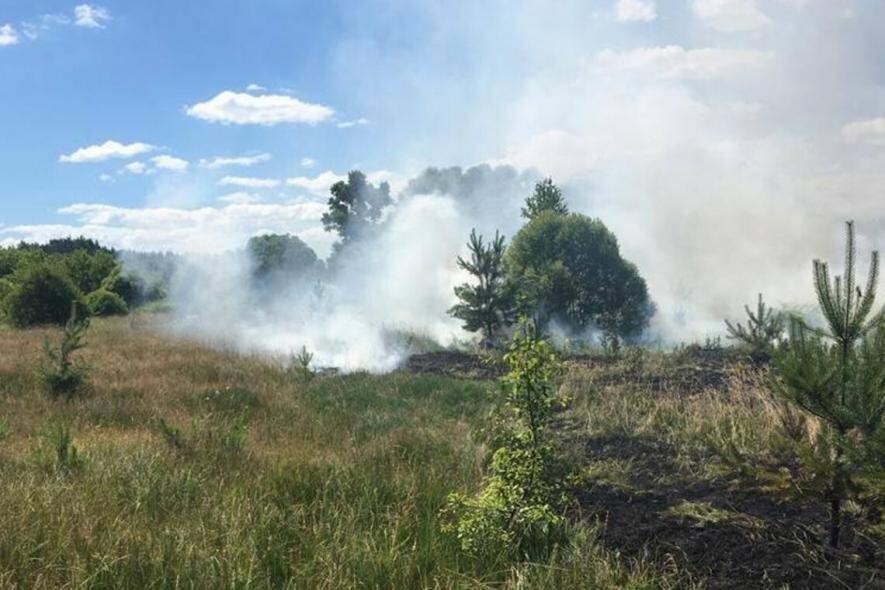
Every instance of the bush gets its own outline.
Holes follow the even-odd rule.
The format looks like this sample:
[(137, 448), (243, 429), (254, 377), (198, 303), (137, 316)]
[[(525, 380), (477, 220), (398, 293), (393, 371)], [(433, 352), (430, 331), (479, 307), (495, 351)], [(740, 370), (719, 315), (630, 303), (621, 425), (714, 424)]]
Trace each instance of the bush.
[(45, 264), (40, 264), (17, 272), (12, 279), (13, 286), (4, 303), (6, 319), (13, 325), (20, 328), (44, 324), (64, 325), (70, 316), (72, 303), (81, 305), (81, 294), (71, 280), (55, 269)]
[(127, 314), (129, 310), (126, 301), (118, 294), (103, 289), (99, 289), (86, 296), (85, 304), (89, 312), (94, 316), (102, 317)]

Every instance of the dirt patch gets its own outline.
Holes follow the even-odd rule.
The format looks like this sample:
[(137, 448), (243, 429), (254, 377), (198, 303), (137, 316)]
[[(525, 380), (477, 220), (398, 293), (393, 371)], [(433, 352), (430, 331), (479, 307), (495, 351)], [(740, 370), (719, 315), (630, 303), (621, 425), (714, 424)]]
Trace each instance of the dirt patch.
[(585, 444), (589, 462), (621, 462), (629, 466), (619, 475), (627, 481), (593, 483), (578, 492), (582, 514), (600, 520), (602, 543), (628, 556), (650, 560), (658, 567), (675, 569), (695, 581), (704, 580), (708, 588), (885, 588), (885, 573), (878, 564), (885, 563), (885, 552), (872, 541), (858, 534), (847, 533), (842, 551), (834, 553), (824, 548), (827, 514), (822, 505), (779, 502), (771, 495), (750, 489), (736, 489), (725, 479), (699, 481), (682, 476), (673, 458), (676, 454), (665, 445), (640, 439), (618, 436), (591, 439)]

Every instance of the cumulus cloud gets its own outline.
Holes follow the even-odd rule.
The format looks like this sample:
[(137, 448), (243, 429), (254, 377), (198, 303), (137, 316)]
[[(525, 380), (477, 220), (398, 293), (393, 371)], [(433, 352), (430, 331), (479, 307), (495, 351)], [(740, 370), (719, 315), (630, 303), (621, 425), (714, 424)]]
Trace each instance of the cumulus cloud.
[(0, 47), (14, 45), (19, 43), (20, 39), (18, 32), (13, 26), (9, 24), (0, 26)]
[(117, 141), (109, 140), (102, 144), (79, 148), (71, 154), (63, 155), (59, 156), (59, 162), (66, 163), (87, 163), (98, 162), (114, 158), (126, 159), (156, 150), (155, 146), (145, 143), (138, 142), (127, 144), (123, 144)]
[(300, 160), (300, 165), (305, 168), (310, 168), (314, 167), (317, 163), (315, 159), (309, 157), (305, 157)]
[(237, 176), (226, 176), (218, 181), (218, 186), (236, 186), (250, 188), (273, 188), (278, 186), (282, 183), (280, 180), (269, 178), (243, 177)]
[(112, 20), (110, 12), (105, 8), (100, 6), (87, 4), (83, 4), (75, 7), (74, 12), (75, 19), (74, 23), (78, 26), (90, 28), (104, 28), (107, 22)]
[(730, 49), (710, 48), (688, 49), (675, 45), (646, 47), (625, 51), (604, 50), (597, 55), (595, 61), (598, 69), (605, 72), (626, 73), (634, 72), (640, 74), (670, 79), (711, 79), (742, 71), (760, 68), (771, 62), (774, 56), (771, 52), (749, 49)]
[(258, 84), (254, 83), (250, 83), (245, 89), (249, 92), (258, 92), (265, 91), (268, 89), (267, 88)]
[(615, 16), (617, 21), (622, 22), (629, 22), (633, 21), (648, 22), (655, 20), (657, 17), (655, 0), (618, 0), (615, 7)]
[(240, 125), (249, 124), (271, 126), (283, 123), (304, 123), (313, 125), (329, 119), (334, 115), (334, 110), (324, 105), (308, 103), (289, 96), (268, 94), (264, 95), (256, 95), (226, 90), (206, 101), (187, 107), (186, 112), (189, 116), (215, 123)]
[(755, 0), (693, 0), (692, 9), (694, 16), (704, 24), (719, 31), (728, 32), (750, 31), (762, 29), (771, 24), (771, 20), (758, 7)]
[(121, 169), (121, 172), (125, 172), (136, 175), (141, 175), (149, 172), (148, 167), (142, 162), (138, 161), (134, 161), (127, 164)]
[(189, 166), (189, 162), (183, 159), (167, 155), (159, 155), (151, 158), (151, 161), (157, 169), (172, 171), (185, 171)]
[(303, 176), (286, 179), (286, 184), (290, 186), (294, 186), (302, 188), (314, 194), (323, 195), (327, 194), (331, 186), (336, 182), (346, 180), (345, 176), (337, 174), (330, 170), (328, 170), (312, 178)]
[(249, 156), (227, 157), (221, 156), (208, 159), (200, 159), (200, 166), (205, 168), (214, 169), (231, 166), (248, 167), (271, 160), (272, 156), (268, 153), (262, 153), (257, 155)]
[(842, 136), (847, 142), (856, 143), (867, 143), (885, 146), (885, 117), (854, 121), (844, 125), (841, 130)]

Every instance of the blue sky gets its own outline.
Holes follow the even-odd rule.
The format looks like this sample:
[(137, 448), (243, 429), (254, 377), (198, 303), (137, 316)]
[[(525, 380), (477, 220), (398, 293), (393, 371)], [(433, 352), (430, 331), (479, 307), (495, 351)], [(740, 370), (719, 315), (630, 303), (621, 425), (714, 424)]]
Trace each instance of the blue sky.
[[(505, 164), (550, 175), (568, 187), (573, 209), (600, 217), (616, 231), (627, 254), (657, 283), (659, 301), (667, 289), (682, 296), (695, 275), (716, 272), (723, 257), (735, 258), (761, 280), (774, 282), (813, 253), (827, 254), (838, 249), (838, 221), (856, 216), (866, 246), (885, 238), (885, 7), (877, 0), (684, 0), (345, 2), (154, 0), (150, 2), (36, 0), (3, 2), (0, 11), (0, 244), (82, 233), (120, 247), (209, 251), (235, 247), (261, 231), (292, 231), (322, 251), (332, 242), (318, 222), (329, 184), (355, 166), (398, 188), (426, 166)], [(702, 293), (719, 301), (745, 279), (713, 279)]]

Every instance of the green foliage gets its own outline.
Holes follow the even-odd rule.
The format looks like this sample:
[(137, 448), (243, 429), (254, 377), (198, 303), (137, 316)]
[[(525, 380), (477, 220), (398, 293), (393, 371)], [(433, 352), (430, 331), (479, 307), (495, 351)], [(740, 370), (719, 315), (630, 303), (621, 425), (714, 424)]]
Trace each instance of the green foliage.
[(253, 265), (253, 275), (258, 281), (266, 282), (278, 277), (295, 278), (311, 278), (317, 275), (322, 268), (322, 264), (312, 249), (298, 237), (288, 234), (269, 234), (251, 238), (247, 245), (247, 250)]
[(574, 331), (595, 327), (606, 333), (629, 339), (638, 336), (647, 325), (653, 311), (646, 284), (635, 266), (621, 257), (617, 240), (601, 221), (578, 214), (562, 215), (549, 210), (538, 214), (516, 234), (507, 252), (506, 259), (509, 278), (518, 285), (518, 296), (522, 313), (532, 316), (542, 328), (555, 319)]
[(526, 204), (521, 211), (523, 217), (529, 220), (533, 219), (542, 212), (549, 211), (562, 215), (566, 215), (570, 212), (562, 196), (562, 192), (553, 182), (551, 178), (547, 178), (535, 184), (534, 193), (526, 199)]
[(809, 326), (797, 318), (792, 320), (788, 341), (773, 355), (778, 376), (772, 382), (774, 390), (781, 398), (820, 420), (823, 427), (811, 443), (799, 447), (803, 467), (825, 485), (815, 487), (816, 491), (830, 501), (831, 513), (830, 544), (835, 547), (840, 543), (842, 505), (846, 499), (855, 498), (863, 487), (858, 475), (873, 468), (881, 474), (884, 456), (878, 442), (883, 435), (885, 408), (885, 309), (872, 316), (878, 276), (878, 252), (873, 253), (865, 289), (856, 283), (854, 225), (850, 221), (847, 225), (846, 257), (844, 275), (830, 280), (828, 265), (818, 260), (814, 261), (814, 285), (827, 326), (822, 329)]
[(88, 368), (81, 363), (77, 363), (72, 360), (73, 353), (85, 347), (84, 337), (89, 326), (89, 317), (81, 315), (76, 304), (71, 305), (69, 318), (58, 346), (54, 348), (50, 345), (48, 338), (44, 341), (44, 353), (47, 360), (38, 367), (38, 378), (46, 392), (53, 397), (64, 397), (68, 400), (81, 391), (86, 379)]
[(63, 473), (67, 473), (78, 470), (84, 466), (85, 462), (81, 457), (77, 448), (73, 443), (73, 437), (68, 427), (60, 424), (55, 424), (47, 431), (46, 436), (47, 440), (54, 450), (54, 469), (58, 472)]
[(4, 300), (5, 318), (13, 325), (21, 328), (44, 324), (64, 325), (69, 317), (72, 302), (79, 304), (81, 295), (76, 286), (61, 272), (47, 264), (38, 264), (18, 270), (12, 277), (12, 288)]
[(89, 293), (100, 288), (104, 280), (115, 271), (118, 266), (116, 257), (111, 253), (102, 249), (91, 253), (82, 249), (78, 249), (56, 257), (57, 265), (75, 284), (81, 293)]
[(302, 346), (302, 348), (298, 354), (291, 357), (287, 372), (291, 376), (300, 381), (311, 381), (315, 375), (314, 371), (311, 366), (314, 357), (313, 353), (309, 352), (306, 346)]
[(459, 256), (457, 260), (458, 266), (470, 273), (475, 278), (476, 284), (465, 284), (455, 287), (454, 291), (460, 302), (449, 310), (450, 314), (464, 322), (464, 329), (473, 332), (481, 330), (484, 342), (488, 345), (493, 345), (500, 330), (512, 323), (515, 315), (515, 306), (513, 289), (504, 276), (503, 260), (505, 251), (505, 238), (496, 232), (495, 237), (490, 243), (484, 245), (482, 236), (478, 236), (473, 229), (468, 244), (471, 259), (467, 260)]
[(0, 418), (0, 443), (9, 435), (10, 429), (9, 424), (5, 418)]
[(558, 392), (557, 382), (563, 370), (550, 344), (539, 338), (531, 331), (515, 340), (504, 358), (511, 371), (501, 380), (506, 398), (501, 421), (495, 434), (501, 445), (492, 455), (490, 471), (479, 494), (473, 497), (457, 493), (450, 496), (444, 512), (444, 530), (456, 536), (464, 551), (481, 558), (493, 558), (505, 555), (510, 558), (535, 560), (546, 558), (554, 547), (563, 541), (564, 521), (561, 513), (565, 503), (563, 483), (550, 430), (550, 422), (555, 412), (563, 407), (566, 401)]
[(328, 201), (328, 211), (322, 215), (322, 222), (326, 231), (333, 231), (337, 233), (342, 243), (346, 244), (366, 235), (380, 221), (384, 208), (392, 203), (389, 185), (385, 181), (376, 187), (367, 181), (365, 174), (357, 170), (349, 172), (347, 181), (336, 182), (330, 189), (331, 195)]
[(726, 318), (725, 322), (730, 338), (738, 341), (747, 348), (751, 361), (758, 363), (769, 361), (773, 349), (783, 336), (786, 325), (785, 316), (766, 306), (761, 293), (758, 296), (756, 312), (752, 311), (749, 306), (745, 306), (747, 318), (746, 327), (738, 322), (732, 323)]
[(119, 315), (126, 315), (129, 310), (125, 300), (119, 294), (103, 289), (99, 289), (89, 294), (85, 297), (85, 305), (91, 315), (101, 317)]
[(187, 452), (191, 450), (190, 445), (183, 431), (179, 428), (166, 422), (162, 417), (155, 422), (155, 427), (167, 444), (174, 449), (181, 452)]

